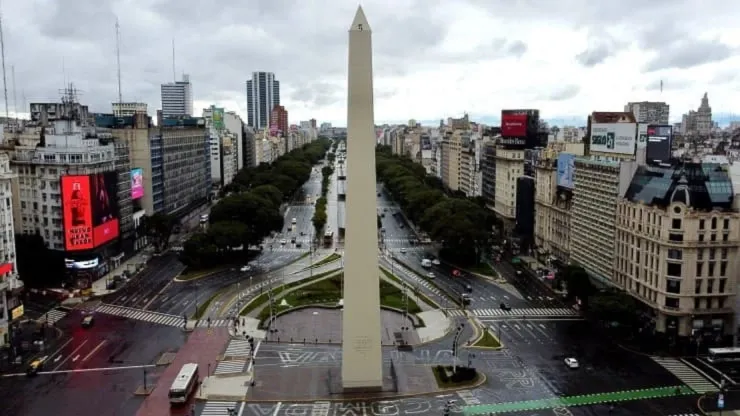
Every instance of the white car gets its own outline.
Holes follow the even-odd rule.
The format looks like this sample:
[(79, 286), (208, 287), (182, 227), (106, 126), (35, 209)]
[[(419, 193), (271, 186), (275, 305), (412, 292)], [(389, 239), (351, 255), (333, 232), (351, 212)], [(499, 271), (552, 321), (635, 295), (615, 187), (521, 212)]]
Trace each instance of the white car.
[(435, 265), (440, 265), (440, 261), (439, 260), (435, 258), (435, 259), (432, 260), (432, 264)]
[(283, 245), (287, 244), (287, 240), (285, 239), (281, 239), (280, 242), (281, 245)]
[(251, 266), (248, 265), (244, 265), (246, 266), (241, 267), (240, 271), (243, 272), (247, 272), (251, 270)]
[(577, 359), (572, 357), (569, 357), (564, 359), (564, 362), (566, 366), (572, 369), (578, 369), (579, 367), (579, 363)]
[(401, 248), (400, 251), (401, 254), (405, 254), (406, 252), (406, 248)]
[(429, 272), (428, 274), (427, 272), (427, 277), (431, 279), (434, 279), (435, 278), (435, 274), (433, 272)]

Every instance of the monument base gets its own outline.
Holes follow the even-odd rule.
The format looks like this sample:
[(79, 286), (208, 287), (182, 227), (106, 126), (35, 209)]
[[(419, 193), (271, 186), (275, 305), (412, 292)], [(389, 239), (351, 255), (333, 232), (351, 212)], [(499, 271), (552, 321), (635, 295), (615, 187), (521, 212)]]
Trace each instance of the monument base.
[(383, 392), (384, 390), (383, 385), (364, 386), (348, 386), (342, 385), (342, 393), (374, 393)]

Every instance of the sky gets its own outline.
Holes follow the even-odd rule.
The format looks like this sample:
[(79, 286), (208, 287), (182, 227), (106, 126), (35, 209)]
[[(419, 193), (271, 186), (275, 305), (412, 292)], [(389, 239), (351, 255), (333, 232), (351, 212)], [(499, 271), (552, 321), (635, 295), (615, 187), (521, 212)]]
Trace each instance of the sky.
[[(740, 9), (727, 0), (624, 0), (618, 1), (564, 0), (364, 0), (362, 5), (373, 32), (375, 105), (376, 123), (443, 119), (469, 113), (473, 120), (495, 121), (505, 108), (539, 108), (542, 117), (556, 124), (579, 124), (591, 111), (622, 111), (627, 101), (667, 101), (671, 106), (671, 121), (679, 121), (682, 114), (699, 106), (702, 95), (707, 91), (714, 113), (740, 114), (740, 25)], [(193, 83), (195, 116), (213, 103), (246, 117), (245, 82), (254, 70), (273, 72), (281, 84), (281, 103), (288, 109), (290, 124), (313, 118), (339, 126), (346, 125), (346, 78), (348, 31), (358, 4), (347, 0), (220, 0), (214, 3), (191, 0), (5, 0), (2, 5), (9, 112), (26, 113), (30, 102), (59, 101), (59, 90), (71, 82), (80, 91), (79, 100), (96, 112), (111, 112), (110, 103), (118, 99), (115, 21), (119, 20), (123, 101), (147, 102), (152, 116), (161, 105), (159, 85), (187, 73)], [(176, 43), (174, 74), (171, 39)]]

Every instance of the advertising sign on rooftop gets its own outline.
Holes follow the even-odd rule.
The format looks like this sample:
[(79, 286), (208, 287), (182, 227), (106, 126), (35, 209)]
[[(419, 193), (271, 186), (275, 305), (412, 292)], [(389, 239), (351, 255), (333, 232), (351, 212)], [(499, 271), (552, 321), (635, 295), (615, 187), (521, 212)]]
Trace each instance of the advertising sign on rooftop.
[(224, 108), (218, 108), (212, 105), (212, 119), (213, 127), (217, 130), (222, 130), (225, 128), (224, 123)]
[(647, 145), (648, 132), (647, 134), (648, 127), (648, 123), (639, 123), (638, 125), (637, 142), (637, 149), (644, 149)]
[(612, 123), (608, 124), (591, 124), (590, 151), (595, 152), (629, 155), (634, 155), (635, 153), (637, 131), (637, 127), (636, 123)]
[(569, 189), (574, 189), (575, 156), (574, 154), (566, 153), (559, 153), (557, 161), (557, 186)]

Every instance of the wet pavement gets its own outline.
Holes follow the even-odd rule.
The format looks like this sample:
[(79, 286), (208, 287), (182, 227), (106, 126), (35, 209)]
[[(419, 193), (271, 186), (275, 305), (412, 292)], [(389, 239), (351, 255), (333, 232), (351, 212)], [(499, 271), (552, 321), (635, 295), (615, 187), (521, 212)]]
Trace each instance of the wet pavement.
[[(314, 308), (307, 308), (294, 312), (285, 314), (276, 318), (267, 339), (276, 342), (292, 342), (301, 343), (305, 342), (310, 343), (341, 343), (342, 309)], [(400, 333), (402, 338), (406, 343), (415, 344), (420, 341), (410, 319), (397, 312), (385, 310), (381, 310), (381, 344), (386, 345), (395, 345), (397, 338), (396, 333)]]

